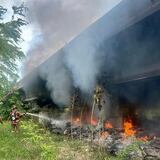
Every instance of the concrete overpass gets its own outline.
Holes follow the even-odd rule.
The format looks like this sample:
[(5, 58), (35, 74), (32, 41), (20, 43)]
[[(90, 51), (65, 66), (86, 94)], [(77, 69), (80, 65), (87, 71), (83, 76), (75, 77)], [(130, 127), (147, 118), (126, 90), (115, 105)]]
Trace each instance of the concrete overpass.
[(124, 0), (118, 4), (118, 5), (105, 15), (89, 27), (83, 32), (70, 42), (63, 48), (58, 51), (52, 55), (49, 59), (23, 78), (19, 83), (19, 88), (24, 88), (32, 83), (34, 89), (34, 83), (37, 87), (40, 87), (41, 83), (39, 85), (39, 72), (43, 66), (50, 67), (57, 61), (61, 63), (62, 59), (62, 55), (67, 54), (65, 50), (70, 50), (76, 54), (77, 49), (85, 48), (85, 43), (81, 44), (81, 42), (86, 40), (86, 38), (95, 39), (97, 44), (96, 51), (97, 53), (102, 52), (104, 53), (100, 55), (103, 60), (103, 64), (100, 69), (99, 74), (100, 75), (99, 79), (101, 79), (101, 75), (105, 74), (105, 79), (110, 76), (109, 80), (116, 84), (120, 84), (147, 79), (152, 77), (156, 77), (160, 76), (160, 44), (159, 46), (160, 38), (160, 0)]

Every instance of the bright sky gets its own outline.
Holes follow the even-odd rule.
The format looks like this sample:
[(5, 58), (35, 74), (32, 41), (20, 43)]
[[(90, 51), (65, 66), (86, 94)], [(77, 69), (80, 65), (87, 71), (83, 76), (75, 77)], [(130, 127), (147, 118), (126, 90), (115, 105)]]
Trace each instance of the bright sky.
[[(26, 54), (27, 54), (27, 53), (30, 48), (32, 43), (33, 43), (34, 39), (34, 37), (36, 37), (39, 33), (37, 29), (36, 28), (36, 32), (34, 26), (33, 27), (32, 23), (30, 23), (26, 26), (22, 27), (22, 35), (21, 35), (23, 40), (25, 41), (21, 42), (20, 47), (21, 47), (23, 52)], [(22, 2), (26, 2), (23, 0), (0, 0), (0, 5), (1, 5), (5, 8), (7, 8), (7, 12), (4, 17), (4, 21), (9, 21), (11, 20), (11, 16), (13, 12), (12, 13), (12, 9), (11, 9), (13, 5), (18, 5), (22, 3)], [(19, 67), (20, 70), (22, 65), (23, 65), (22, 62), (17, 62), (17, 63)], [(21, 74), (20, 75), (21, 77)]]
[[(22, 49), (26, 54), (27, 52), (30, 47), (30, 43), (37, 34), (39, 34), (37, 29), (36, 28), (36, 33), (34, 27), (32, 24), (33, 23), (30, 23), (26, 26), (22, 27), (22, 38), (24, 41), (20, 44)], [(4, 21), (8, 21), (11, 20), (11, 16), (13, 12), (12, 13), (12, 9), (11, 9), (13, 5), (17, 5), (22, 4), (20, 3), (27, 1), (25, 0), (0, 0), (0, 5), (1, 5), (8, 10), (4, 17)]]

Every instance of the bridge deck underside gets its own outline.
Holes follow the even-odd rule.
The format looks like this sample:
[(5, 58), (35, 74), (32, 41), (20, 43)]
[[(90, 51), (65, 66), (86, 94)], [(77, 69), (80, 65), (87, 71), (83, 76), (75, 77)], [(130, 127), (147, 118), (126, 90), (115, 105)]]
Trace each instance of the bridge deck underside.
[(105, 62), (103, 66), (102, 67), (102, 73), (106, 73), (107, 77), (112, 77), (111, 80), (115, 83), (123, 83), (133, 81), (137, 81), (143, 79), (148, 79), (148, 78), (160, 76), (160, 20), (159, 22), (160, 16), (160, 11), (158, 11), (153, 14), (147, 17), (143, 20), (135, 24), (129, 28), (121, 32), (108, 40), (106, 40), (103, 44), (100, 49), (100, 52), (102, 49), (105, 53), (104, 56)]

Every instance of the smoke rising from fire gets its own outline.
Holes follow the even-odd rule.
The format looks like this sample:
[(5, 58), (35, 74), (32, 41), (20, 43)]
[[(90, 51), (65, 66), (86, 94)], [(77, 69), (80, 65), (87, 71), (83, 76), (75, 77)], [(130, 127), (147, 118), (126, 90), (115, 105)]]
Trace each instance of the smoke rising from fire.
[(31, 47), (27, 54), (26, 65), (24, 66), (24, 70), (25, 74), (31, 71), (35, 67), (39, 65), (39, 64), (43, 62), (60, 48), (64, 46), (68, 42), (71, 40), (88, 26), (94, 22), (103, 15), (116, 4), (121, 0), (112, 0), (112, 2), (109, 0), (98, 0), (100, 1), (94, 0), (90, 1), (82, 0), (81, 1), (77, 0), (48, 0), (44, 1), (40, 0), (39, 1), (35, 0), (31, 0), (27, 3), (29, 7), (29, 13), (28, 18), (31, 23), (35, 26), (34, 31), (35, 33), (36, 29), (41, 38), (40, 42)]
[(65, 53), (66, 51), (65, 58), (66, 64), (70, 71), (71, 71), (74, 84), (73, 83), (74, 87), (79, 87), (82, 91), (86, 93), (90, 93), (92, 92), (96, 82), (96, 76), (98, 75), (99, 71), (100, 64), (96, 58), (97, 56), (96, 49), (97, 47), (96, 40), (91, 37), (88, 37), (85, 35), (77, 39), (81, 42), (81, 45), (78, 44), (80, 43), (75, 43), (78, 41), (76, 41), (73, 43), (71, 48), (70, 45), (65, 48)]
[(42, 79), (46, 81), (46, 86), (48, 90), (49, 90), (51, 94), (51, 98), (53, 99), (56, 104), (61, 105), (66, 105), (70, 103), (70, 97), (72, 82), (69, 72), (66, 68), (62, 60), (63, 58), (63, 54), (56, 54), (53, 59), (49, 59), (49, 61), (42, 66), (41, 65), (39, 73)]
[[(80, 0), (55, 0), (39, 1), (33, 0), (35, 1), (29, 1), (29, 9), (30, 7), (29, 20), (36, 26), (40, 32), (41, 40), (37, 43), (28, 51), (28, 55), (26, 59), (25, 65), (23, 70), (25, 74), (29, 73), (34, 68), (43, 62), (49, 57), (51, 58), (38, 68), (38, 76), (43, 79), (46, 83), (46, 88), (50, 91), (52, 99), (56, 104), (61, 105), (66, 105), (69, 103), (71, 92), (72, 87), (79, 87), (83, 92), (88, 93), (92, 92), (95, 85), (97, 75), (99, 71), (100, 63), (97, 58), (98, 53), (95, 52), (98, 45), (96, 37), (88, 37), (88, 35), (81, 36), (80, 41), (81, 41), (81, 45), (75, 41), (72, 45), (72, 50), (69, 45), (63, 50), (57, 52), (64, 52), (53, 55), (58, 49), (65, 45), (65, 43), (71, 41), (76, 35), (82, 31), (89, 25), (95, 21), (115, 5), (121, 0), (108, 1), (110, 0), (88, 1), (84, 0), (78, 1)], [(32, 84), (27, 86), (33, 86)], [(51, 57), (49, 56), (54, 55)]]

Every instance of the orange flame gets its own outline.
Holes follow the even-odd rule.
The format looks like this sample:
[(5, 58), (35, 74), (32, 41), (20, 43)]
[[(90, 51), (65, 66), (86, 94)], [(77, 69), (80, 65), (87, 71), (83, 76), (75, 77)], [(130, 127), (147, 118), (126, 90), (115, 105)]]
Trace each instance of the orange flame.
[(80, 118), (76, 117), (78, 118), (74, 118), (73, 120), (73, 124), (78, 125), (80, 125)]
[(146, 142), (150, 139), (149, 138), (148, 136), (146, 136), (138, 138), (140, 141)]
[(107, 129), (113, 128), (112, 124), (111, 123), (107, 121), (107, 123), (106, 121), (104, 127)]
[(135, 135), (136, 131), (133, 126), (133, 123), (131, 119), (127, 119), (129, 120), (124, 120), (124, 125), (123, 123), (124, 128), (124, 132), (126, 136), (131, 136)]
[(79, 116), (75, 117), (73, 117), (72, 122), (75, 126), (76, 125), (89, 124), (95, 126), (98, 124), (98, 120), (94, 117), (93, 116), (91, 120), (90, 115), (88, 116), (84, 116), (86, 115), (82, 116), (81, 119)]
[(102, 132), (100, 137), (103, 139), (106, 139), (109, 135), (107, 131), (103, 132)]
[(92, 119), (91, 121), (91, 125), (96, 126), (97, 124), (97, 120), (96, 119)]

